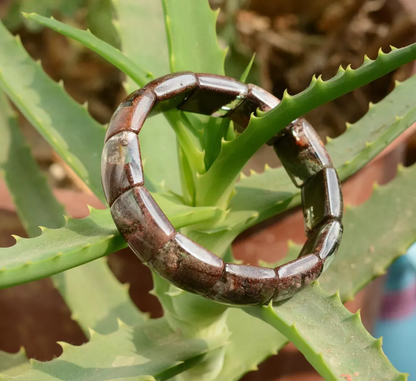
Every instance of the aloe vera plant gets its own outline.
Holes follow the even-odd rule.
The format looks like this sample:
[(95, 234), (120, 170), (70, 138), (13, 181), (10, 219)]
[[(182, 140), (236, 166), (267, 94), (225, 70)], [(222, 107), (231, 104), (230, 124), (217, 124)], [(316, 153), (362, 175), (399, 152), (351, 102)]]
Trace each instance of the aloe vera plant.
[[(87, 108), (78, 104), (31, 59), (19, 40), (0, 24), (0, 166), (29, 239), (17, 237), (15, 246), (0, 249), (0, 287), (4, 288), (50, 276), (89, 340), (87, 344), (77, 347), (62, 342), (63, 355), (46, 363), (27, 359), (22, 351), (16, 354), (0, 353), (0, 372), (2, 380), (191, 380), (237, 380), (291, 340), (326, 380), (343, 380), (360, 375), (360, 379), (405, 380), (406, 376), (397, 371), (383, 354), (380, 340), (373, 339), (362, 325), (359, 314), (351, 314), (342, 304), (374, 278), (384, 273), (389, 264), (416, 239), (416, 215), (410, 207), (416, 203), (416, 166), (400, 170), (392, 183), (374, 190), (372, 197), (363, 205), (346, 209), (344, 239), (337, 256), (320, 281), (279, 306), (229, 308), (181, 290), (153, 274), (154, 291), (164, 310), (163, 318), (153, 320), (136, 308), (124, 287), (114, 278), (103, 257), (126, 246), (112, 220), (109, 210), (90, 209), (90, 215), (83, 219), (63, 218), (63, 207), (55, 199), (17, 128), (17, 121), (9, 101), (15, 105), (99, 199), (104, 200), (100, 177), (100, 157), (106, 128), (90, 117)], [(343, 68), (328, 82), (314, 77), (306, 90), (294, 96), (285, 93), (281, 103), (272, 111), (252, 118), (247, 130), (237, 136), (227, 120), (215, 120), (173, 110), (149, 119), (141, 135), (141, 149), (149, 190), (177, 229), (216, 254), (232, 262), (231, 243), (241, 232), (258, 223), (298, 205), (301, 196), (283, 169), (266, 167), (264, 172), (246, 177), (239, 174), (250, 157), (275, 134), (296, 118), (403, 65), (416, 59), (416, 44), (386, 53), (380, 52), (375, 60), (365, 59), (359, 69)], [(112, 0), (117, 19), (107, 27), (116, 29), (120, 50), (91, 33), (36, 14), (25, 14), (27, 19), (78, 41), (114, 65), (126, 75), (125, 89), (128, 93), (165, 73), (186, 70), (224, 75), (226, 52), (219, 47), (215, 30), (216, 14), (206, 1), (182, 0)], [(415, 76), (397, 85), (390, 95), (369, 110), (361, 120), (348, 126), (344, 134), (328, 142), (327, 147), (342, 181), (359, 170), (416, 121)], [(300, 250), (292, 245), (286, 259), (292, 258)], [(244, 81), (250, 68), (241, 74)]]

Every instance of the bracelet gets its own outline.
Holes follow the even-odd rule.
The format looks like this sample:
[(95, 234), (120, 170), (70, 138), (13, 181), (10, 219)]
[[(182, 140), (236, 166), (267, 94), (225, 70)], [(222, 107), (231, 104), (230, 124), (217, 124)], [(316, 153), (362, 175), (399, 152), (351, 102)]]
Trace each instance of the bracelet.
[(224, 263), (222, 259), (176, 231), (144, 185), (144, 180), (138, 135), (147, 117), (174, 108), (185, 111), (220, 117), (229, 117), (239, 128), (247, 128), (251, 114), (258, 110), (267, 111), (279, 105), (279, 100), (261, 88), (251, 84), (247, 85), (229, 77), (207, 74), (195, 74), (191, 72), (180, 72), (158, 78), (133, 93), (121, 103), (112, 117), (106, 135), (102, 158), (102, 180), (104, 192), (117, 228), (135, 254), (158, 275), (182, 289), (222, 303), (233, 305), (256, 305), (287, 299), (319, 277), (337, 251), (342, 235), (343, 200), (338, 175), (324, 146), (312, 126), (304, 119), (297, 119), (269, 141), (295, 185), (301, 189), (303, 211), (307, 240), (297, 259), (274, 269), (229, 263)]

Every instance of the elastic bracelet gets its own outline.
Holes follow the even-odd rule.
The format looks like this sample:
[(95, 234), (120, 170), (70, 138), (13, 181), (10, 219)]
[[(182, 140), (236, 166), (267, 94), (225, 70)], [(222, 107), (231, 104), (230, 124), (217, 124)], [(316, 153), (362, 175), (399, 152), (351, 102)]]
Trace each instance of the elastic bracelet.
[(287, 299), (319, 277), (337, 251), (342, 235), (343, 200), (339, 180), (326, 149), (313, 128), (305, 119), (298, 119), (269, 141), (295, 185), (301, 189), (303, 211), (307, 240), (297, 259), (273, 269), (239, 264), (228, 263), (175, 230), (144, 185), (144, 179), (138, 135), (147, 117), (174, 108), (185, 111), (219, 117), (228, 117), (241, 129), (246, 128), (250, 120), (250, 115), (258, 110), (267, 111), (279, 105), (278, 99), (258, 86), (242, 83), (229, 77), (188, 72), (180, 72), (156, 79), (132, 94), (122, 102), (112, 117), (106, 135), (102, 158), (102, 181), (105, 194), (114, 221), (119, 231), (135, 254), (158, 275), (182, 289), (222, 303), (233, 305), (256, 305)]

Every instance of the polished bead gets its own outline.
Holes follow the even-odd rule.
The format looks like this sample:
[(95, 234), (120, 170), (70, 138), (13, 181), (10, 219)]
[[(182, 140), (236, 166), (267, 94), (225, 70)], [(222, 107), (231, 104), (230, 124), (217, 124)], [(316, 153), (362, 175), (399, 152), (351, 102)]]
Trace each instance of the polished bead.
[(241, 102), (242, 102), (247, 93), (247, 85), (231, 78), (210, 74), (197, 74), (198, 82), (198, 86), (191, 96), (182, 103), (179, 107), (180, 110), (209, 115), (224, 116)]
[(302, 200), (306, 234), (309, 236), (311, 231), (323, 221), (329, 218), (342, 219), (343, 207), (341, 188), (335, 168), (325, 168), (312, 177), (302, 188)]
[(160, 249), (168, 242), (175, 232), (173, 227), (146, 188), (141, 186), (130, 189), (117, 198), (111, 207), (111, 214), (121, 234), (127, 242), (130, 247), (141, 260), (146, 263), (157, 254)]
[(240, 131), (241, 131), (247, 127), (249, 123), (251, 114), (256, 113), (257, 109), (265, 112), (270, 110), (277, 106), (280, 102), (278, 98), (275, 97), (261, 88), (252, 84), (248, 84), (248, 92), (246, 97), (244, 101), (227, 116), (234, 122), (235, 122)]
[(278, 283), (277, 290), (273, 298), (274, 301), (283, 300), (289, 298), (306, 286), (318, 278), (322, 271), (323, 263), (321, 259), (315, 255), (311, 254), (299, 258), (294, 261), (290, 262), (275, 269), (275, 271), (278, 277)]
[(123, 131), (131, 131), (137, 134), (139, 133), (150, 111), (154, 105), (156, 100), (156, 96), (151, 89), (142, 88), (132, 93), (126, 100), (122, 102), (113, 115), (109, 123), (109, 126), (106, 133), (105, 142), (113, 136)]
[(146, 87), (152, 90), (156, 95), (157, 99), (156, 107), (151, 111), (150, 115), (152, 116), (162, 111), (167, 111), (177, 107), (180, 104), (194, 92), (198, 85), (198, 81), (196, 75), (191, 72), (179, 72), (177, 73), (169, 74), (148, 83)]
[(276, 290), (277, 284), (277, 280), (276, 275), (273, 269), (259, 267), (226, 263), (224, 272), (220, 280), (215, 284), (210, 293), (206, 295), (209, 298), (226, 304), (243, 305), (248, 305), (265, 304), (272, 298)]
[(321, 140), (311, 125), (306, 120), (302, 118), (293, 123), (283, 131), (284, 134), (273, 143), (275, 151), (292, 180), (297, 187), (301, 187), (308, 179), (326, 167), (331, 167), (332, 163)]
[(105, 145), (102, 156), (101, 166), (102, 182), (104, 191), (108, 204), (111, 206), (114, 201), (120, 194), (134, 186), (143, 184), (144, 180), (140, 153), (138, 137), (134, 132), (124, 131), (110, 138)]
[(168, 241), (148, 264), (158, 275), (169, 280), (174, 284), (187, 291), (199, 294), (204, 294), (214, 286), (220, 278), (222, 274), (224, 266), (224, 262), (220, 258), (181, 234), (177, 233), (175, 237)]
[(299, 255), (301, 257), (310, 254), (314, 254), (320, 258), (324, 263), (324, 269), (329, 265), (340, 244), (343, 232), (343, 228), (341, 222), (335, 219), (329, 219), (326, 223), (315, 228), (304, 245)]

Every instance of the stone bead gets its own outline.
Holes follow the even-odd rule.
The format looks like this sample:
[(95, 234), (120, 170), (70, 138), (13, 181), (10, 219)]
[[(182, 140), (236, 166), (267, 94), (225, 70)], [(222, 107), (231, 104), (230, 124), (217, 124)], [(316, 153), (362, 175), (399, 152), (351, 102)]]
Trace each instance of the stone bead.
[(220, 258), (181, 234), (177, 233), (175, 237), (170, 239), (159, 251), (153, 259), (149, 262), (149, 266), (160, 276), (170, 281), (182, 289), (199, 294), (204, 294), (214, 286), (221, 277), (224, 267), (224, 262)]
[(291, 297), (303, 288), (318, 278), (322, 271), (323, 267), (323, 263), (321, 259), (315, 255), (311, 254), (297, 259), (297, 260), (290, 262), (275, 269), (278, 279), (278, 283), (277, 290), (273, 298), (273, 301), (280, 301)]
[(242, 102), (246, 95), (248, 90), (247, 85), (233, 79), (211, 74), (197, 74), (198, 82), (199, 85), (189, 98), (184, 101), (178, 108), (184, 111), (194, 112), (207, 115), (220, 116), (225, 116), (232, 109)]
[(170, 239), (174, 235), (175, 231), (173, 227), (146, 188), (141, 186), (130, 189), (117, 198), (111, 207), (111, 214), (121, 234), (135, 254), (145, 263), (154, 257), (159, 251)]
[(122, 102), (113, 115), (109, 123), (109, 126), (106, 133), (105, 142), (113, 136), (123, 131), (131, 131), (137, 134), (139, 133), (150, 111), (154, 105), (156, 100), (156, 96), (151, 89), (143, 88), (134, 92), (126, 98), (126, 100)]
[(169, 74), (150, 82), (146, 86), (147, 88), (152, 90), (156, 95), (157, 101), (156, 107), (151, 111), (150, 115), (152, 116), (162, 111), (167, 111), (177, 107), (180, 104), (194, 92), (198, 85), (198, 81), (196, 75), (191, 72), (179, 72), (177, 73)]
[(273, 296), (276, 290), (277, 284), (277, 280), (276, 275), (273, 269), (251, 266), (226, 263), (224, 271), (220, 280), (215, 284), (210, 293), (206, 295), (209, 298), (222, 303), (234, 305), (254, 305), (267, 303)]
[(292, 180), (297, 187), (302, 187), (304, 183), (314, 175), (326, 167), (332, 167), (332, 163), (328, 154), (321, 140), (313, 128), (305, 119), (301, 118), (292, 124), (283, 131), (283, 135), (276, 140), (273, 144), (276, 153)]
[(320, 258), (324, 263), (324, 269), (329, 265), (338, 249), (343, 233), (343, 228), (341, 222), (334, 219), (330, 219), (323, 225), (314, 229), (302, 249), (299, 255), (301, 257), (310, 254), (314, 254)]
[(138, 137), (134, 132), (127, 131), (123, 131), (112, 137), (108, 140), (104, 147), (102, 157), (101, 166), (102, 182), (104, 191), (107, 201), (110, 206), (120, 194), (136, 185), (140, 185), (144, 183), (144, 179)]
[(248, 84), (248, 92), (246, 97), (244, 101), (227, 116), (236, 124), (240, 131), (244, 130), (248, 126), (250, 119), (251, 113), (256, 113), (257, 109), (265, 112), (270, 110), (276, 107), (280, 103), (279, 99), (275, 97), (261, 88), (252, 84)]
[(323, 221), (329, 218), (341, 219), (343, 212), (343, 206), (341, 188), (336, 170), (333, 168), (325, 168), (312, 177), (302, 188), (302, 200), (306, 234), (309, 236), (311, 231)]

